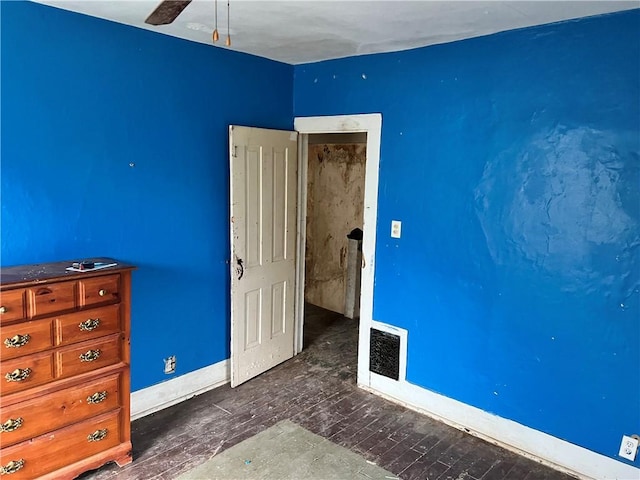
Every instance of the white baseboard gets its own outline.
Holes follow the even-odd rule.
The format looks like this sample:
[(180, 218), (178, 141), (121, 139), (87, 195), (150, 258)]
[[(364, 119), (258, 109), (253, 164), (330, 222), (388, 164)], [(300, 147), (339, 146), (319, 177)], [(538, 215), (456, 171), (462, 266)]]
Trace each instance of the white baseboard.
[(365, 389), (437, 419), (443, 422), (557, 469), (573, 474), (585, 479), (608, 480), (640, 480), (640, 469), (586, 449), (510, 420), (489, 413), (474, 407), (406, 382), (398, 382), (376, 374), (371, 373), (370, 383), (369, 387), (361, 385)]
[(230, 364), (228, 359), (214, 364), (131, 393), (131, 421), (168, 407), (230, 382)]

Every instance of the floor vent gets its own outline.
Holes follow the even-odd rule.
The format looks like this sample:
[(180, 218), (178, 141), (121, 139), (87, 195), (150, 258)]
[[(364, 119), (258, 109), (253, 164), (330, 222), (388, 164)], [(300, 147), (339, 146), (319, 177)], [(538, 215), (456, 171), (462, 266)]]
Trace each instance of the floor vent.
[(377, 329), (371, 328), (370, 345), (370, 371), (377, 374), (399, 381), (400, 336)]

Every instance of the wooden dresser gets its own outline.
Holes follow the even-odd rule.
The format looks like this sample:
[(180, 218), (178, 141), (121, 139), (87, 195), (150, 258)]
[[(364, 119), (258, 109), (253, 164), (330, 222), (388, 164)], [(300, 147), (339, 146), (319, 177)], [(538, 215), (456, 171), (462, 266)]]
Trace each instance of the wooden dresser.
[(130, 299), (131, 271), (135, 268), (110, 259), (91, 259), (103, 263), (119, 263), (113, 267), (87, 272), (72, 272), (65, 270), (72, 262), (64, 262), (3, 268), (0, 272), (0, 474), (6, 479), (72, 479), (84, 471), (96, 468), (112, 460), (121, 466), (131, 462), (130, 419), (130, 375), (129, 371)]

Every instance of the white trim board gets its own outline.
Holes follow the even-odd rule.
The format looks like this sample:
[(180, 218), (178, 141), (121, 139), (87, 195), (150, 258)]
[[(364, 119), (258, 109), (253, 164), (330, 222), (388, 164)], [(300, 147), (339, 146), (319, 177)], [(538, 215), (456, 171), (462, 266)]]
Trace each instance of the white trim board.
[(305, 277), (306, 237), (307, 207), (308, 161), (308, 134), (299, 134), (298, 139), (298, 182), (297, 199), (296, 264), (295, 308), (294, 319), (294, 350), (296, 355), (302, 351), (304, 335), (303, 329), (304, 317), (305, 286), (306, 282)]
[(510, 420), (494, 415), (472, 406), (430, 391), (407, 382), (399, 382), (372, 373), (370, 387), (365, 389), (425, 414), (459, 429), (521, 454), (557, 469), (574, 474), (584, 479), (611, 480), (629, 480), (640, 479), (640, 469), (586, 449)]
[(131, 393), (131, 421), (161, 410), (230, 382), (230, 364), (228, 359), (214, 364)]
[[(380, 113), (310, 117), (295, 117), (294, 127), (301, 135), (302, 145), (299, 149), (301, 160), (306, 163), (308, 134), (321, 133), (367, 132), (365, 175), (363, 236), (362, 252), (363, 264), (361, 276), (361, 294), (358, 351), (357, 381), (359, 385), (369, 386), (369, 343), (373, 309), (373, 301), (378, 190), (382, 117)], [(306, 166), (299, 164), (298, 229), (298, 254), (299, 260), (296, 281), (296, 336), (297, 340), (296, 349), (300, 348), (303, 322), (304, 300), (304, 254), (306, 219), (302, 212), (306, 212)]]

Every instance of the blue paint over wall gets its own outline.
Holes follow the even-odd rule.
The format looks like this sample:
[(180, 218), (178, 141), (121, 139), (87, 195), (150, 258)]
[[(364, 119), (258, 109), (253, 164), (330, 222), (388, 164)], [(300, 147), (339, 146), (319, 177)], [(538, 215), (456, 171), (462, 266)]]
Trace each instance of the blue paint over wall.
[[(622, 434), (640, 433), (640, 296), (640, 10), (511, 32), (405, 52), (356, 57), (295, 67), (294, 110), (296, 116), (381, 112), (383, 116), (374, 305), (374, 319), (408, 329), (408, 381), (616, 459)], [(403, 220), (402, 239), (390, 239), (390, 220)]]
[(237, 124), (292, 129), (293, 70), (291, 66), (26, 2), (1, 2), (2, 77), (1, 264), (8, 265), (108, 255), (139, 265), (133, 276), (132, 333), (132, 387), (134, 391), (169, 378), (162, 373), (164, 357), (177, 354), (177, 375), (229, 358), (229, 285), (227, 260), (229, 256), (228, 181), (228, 124)]
[[(383, 124), (374, 318), (409, 329), (409, 381), (615, 458), (622, 433), (640, 433), (639, 325), (640, 225), (640, 13), (635, 11), (519, 31), (399, 53), (361, 57), (293, 67), (29, 3), (1, 2), (2, 77), (1, 258), (3, 266), (107, 254), (140, 265), (133, 282), (132, 382), (134, 391), (164, 380), (161, 358), (177, 354), (179, 375), (229, 357), (228, 204), (227, 125), (232, 123), (291, 129), (294, 99), (296, 115), (383, 112)], [(390, 220), (403, 219), (403, 239), (388, 238)]]

